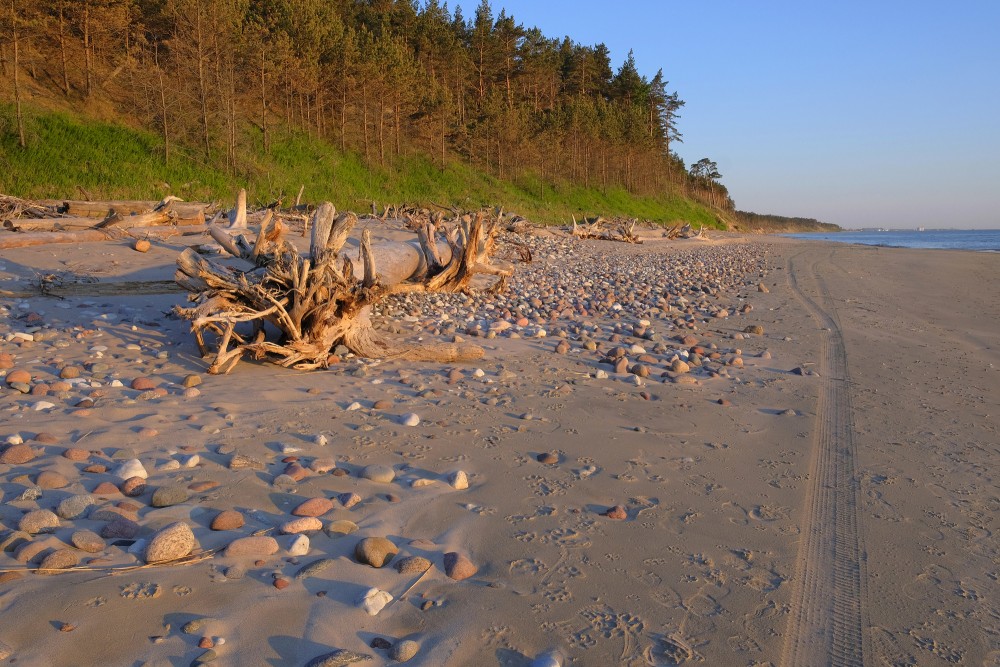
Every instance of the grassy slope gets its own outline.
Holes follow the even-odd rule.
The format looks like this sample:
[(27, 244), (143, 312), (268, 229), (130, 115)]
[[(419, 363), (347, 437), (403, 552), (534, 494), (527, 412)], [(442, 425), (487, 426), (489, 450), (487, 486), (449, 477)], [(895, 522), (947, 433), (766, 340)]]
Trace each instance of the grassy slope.
[(392, 169), (367, 168), (354, 154), (344, 154), (329, 144), (296, 133), (274, 138), (268, 155), (260, 151), (242, 157), (240, 174), (230, 174), (193, 156), (177, 153), (164, 165), (161, 140), (155, 135), (121, 125), (77, 117), (61, 112), (30, 109), (27, 115), (28, 149), (17, 147), (12, 105), (0, 104), (0, 193), (29, 198), (81, 198), (80, 187), (95, 198), (156, 199), (171, 193), (188, 200), (231, 201), (238, 187), (247, 187), (250, 202), (270, 202), (283, 194), (292, 199), (304, 183), (306, 201), (330, 200), (340, 209), (368, 210), (369, 202), (458, 205), (467, 208), (498, 204), (540, 223), (567, 223), (571, 214), (625, 215), (669, 224), (680, 221), (717, 227), (715, 213), (697, 202), (677, 196), (637, 197), (619, 189), (605, 191), (566, 184), (550, 184), (531, 177), (516, 183), (500, 181), (456, 161), (443, 171), (421, 156), (406, 158)]

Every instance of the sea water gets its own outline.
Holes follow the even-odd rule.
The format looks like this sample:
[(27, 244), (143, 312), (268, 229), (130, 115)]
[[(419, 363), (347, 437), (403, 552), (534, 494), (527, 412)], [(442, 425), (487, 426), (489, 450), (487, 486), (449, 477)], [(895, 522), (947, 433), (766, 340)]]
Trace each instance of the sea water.
[(887, 247), (921, 248), (930, 249), (953, 249), (1000, 252), (1000, 230), (929, 230), (925, 231), (907, 230), (890, 230), (886, 231), (847, 231), (836, 233), (805, 233), (784, 235), (792, 238), (820, 240)]

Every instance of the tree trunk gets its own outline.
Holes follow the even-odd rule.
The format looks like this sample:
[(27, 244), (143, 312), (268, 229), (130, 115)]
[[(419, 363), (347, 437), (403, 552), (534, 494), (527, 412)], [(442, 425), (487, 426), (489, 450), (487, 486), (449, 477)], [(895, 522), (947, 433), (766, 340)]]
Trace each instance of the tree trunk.
[(59, 11), (59, 43), (61, 62), (61, 70), (64, 96), (69, 96), (70, 88), (68, 77), (65, 27), (65, 18), (64, 13), (65, 3), (60, 0)]
[(211, 151), (208, 109), (208, 98), (207, 83), (204, 68), (204, 45), (201, 9), (199, 5), (196, 17), (196, 42), (197, 68), (203, 137), (206, 161), (211, 162)]
[(20, 58), (19, 55), (19, 36), (17, 28), (18, 16), (15, 4), (15, 0), (10, 0), (11, 15), (13, 58), (13, 80), (14, 88), (16, 121), (18, 133), (18, 143), (21, 148), (27, 147), (21, 101), (21, 95), (19, 77)]
[(84, 2), (83, 36), (83, 40), (85, 60), (85, 95), (89, 98), (92, 92), (92, 60), (91, 55), (90, 24), (90, 5), (89, 0)]
[(266, 50), (261, 48), (261, 61), (260, 73), (261, 95), (261, 124), (263, 147), (265, 154), (269, 152), (268, 134), (267, 125), (267, 99), (266, 76)]

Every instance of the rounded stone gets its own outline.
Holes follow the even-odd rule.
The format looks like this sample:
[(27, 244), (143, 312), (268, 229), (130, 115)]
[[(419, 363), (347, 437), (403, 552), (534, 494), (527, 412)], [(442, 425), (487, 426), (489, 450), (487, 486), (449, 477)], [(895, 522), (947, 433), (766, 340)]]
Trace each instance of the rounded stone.
[(198, 386), (202, 383), (202, 379), (200, 375), (192, 374), (185, 377), (182, 382), (182, 386), (186, 388), (192, 388)]
[(62, 452), (62, 456), (68, 460), (77, 461), (84, 461), (88, 459), (90, 455), (88, 451), (77, 448), (67, 448)]
[(101, 482), (98, 486), (93, 489), (92, 495), (105, 496), (117, 495), (121, 493), (118, 487), (109, 482)]
[(401, 559), (396, 562), (394, 566), (398, 573), (403, 574), (419, 574), (427, 571), (431, 567), (432, 563), (428, 559), (418, 556), (410, 556)]
[(447, 576), (454, 580), (459, 581), (466, 579), (474, 575), (478, 572), (478, 568), (465, 556), (457, 552), (449, 552), (444, 554), (444, 560), (445, 572)]
[(376, 568), (380, 568), (389, 563), (398, 552), (398, 549), (395, 544), (386, 538), (382, 537), (369, 537), (363, 539), (357, 543), (354, 552), (356, 560), (360, 563), (369, 565)]
[(59, 489), (68, 485), (68, 481), (66, 477), (57, 471), (44, 471), (39, 473), (36, 479), (36, 485), (44, 489)]
[(353, 533), (358, 530), (357, 524), (349, 520), (336, 520), (329, 523), (325, 530), (330, 537), (342, 537)]
[(191, 529), (186, 523), (176, 522), (165, 527), (156, 533), (150, 540), (145, 551), (145, 562), (152, 563), (170, 561), (182, 558), (190, 554), (195, 545), (195, 538)]
[(469, 486), (468, 474), (462, 470), (457, 470), (449, 475), (448, 480), (450, 485), (457, 490), (466, 490)]
[(334, 506), (333, 502), (329, 499), (322, 497), (308, 499), (292, 510), (291, 514), (295, 516), (304, 517), (316, 517), (321, 516), (332, 510)]
[(392, 467), (379, 464), (372, 464), (363, 468), (360, 474), (361, 477), (377, 483), (391, 483), (395, 478), (395, 472)]
[(123, 494), (130, 497), (136, 497), (142, 495), (146, 489), (146, 478), (139, 476), (128, 477), (121, 485), (120, 489)]
[(59, 377), (63, 379), (72, 379), (79, 378), (82, 371), (81, 367), (69, 365), (63, 367), (60, 371)]
[(60, 526), (60, 521), (58, 516), (50, 510), (44, 509), (31, 510), (20, 518), (18, 526), (19, 530), (29, 534), (33, 534), (53, 532)]
[(17, 465), (28, 463), (35, 458), (35, 454), (31, 447), (25, 444), (15, 444), (6, 448), (0, 456), (0, 463), (6, 464)]
[(214, 517), (210, 525), (210, 529), (214, 531), (218, 531), (235, 530), (241, 528), (244, 524), (244, 517), (239, 511), (233, 510), (224, 510)]
[(61, 518), (71, 520), (81, 518), (85, 516), (89, 509), (95, 502), (93, 496), (89, 494), (76, 494), (63, 499), (58, 505), (56, 509), (56, 514)]
[(148, 391), (156, 388), (156, 383), (151, 378), (145, 377), (137, 377), (130, 382), (130, 386), (133, 390), (144, 391)]
[(297, 534), (317, 531), (322, 530), (323, 526), (321, 519), (313, 517), (301, 517), (284, 523), (279, 527), (279, 532), (283, 534)]
[(140, 477), (144, 479), (148, 478), (148, 474), (141, 462), (137, 459), (130, 459), (123, 462), (115, 471), (115, 475), (124, 480), (134, 477)]
[(22, 369), (13, 369), (6, 374), (6, 381), (8, 385), (15, 384), (13, 383), (27, 384), (31, 382), (31, 375), (29, 372)]
[(398, 662), (405, 662), (413, 658), (419, 652), (420, 646), (416, 641), (410, 640), (403, 640), (393, 645), (389, 652), (389, 657)]
[(49, 575), (56, 574), (58, 570), (64, 570), (74, 567), (79, 564), (79, 558), (76, 552), (70, 549), (59, 549), (50, 553), (43, 559), (38, 568), (37, 573), (41, 575)]
[(758, 335), (764, 335), (764, 330), (763, 326), (759, 325), (749, 325), (744, 328), (743, 332), (746, 333)]
[(91, 530), (77, 530), (71, 535), (70, 540), (71, 544), (78, 549), (90, 553), (97, 553), (103, 551), (106, 546), (105, 540)]
[(151, 502), (151, 506), (160, 508), (177, 505), (186, 502), (190, 497), (188, 490), (182, 486), (171, 485), (157, 488), (152, 497)]
[(690, 366), (685, 362), (679, 359), (676, 359), (672, 362), (670, 370), (675, 373), (686, 373), (690, 371)]
[(119, 516), (106, 524), (100, 531), (101, 538), (110, 539), (132, 539), (138, 534), (140, 527), (137, 522), (124, 517)]
[(266, 556), (272, 555), (279, 550), (279, 546), (276, 540), (272, 536), (259, 535), (239, 538), (230, 543), (226, 549), (225, 555), (229, 557)]

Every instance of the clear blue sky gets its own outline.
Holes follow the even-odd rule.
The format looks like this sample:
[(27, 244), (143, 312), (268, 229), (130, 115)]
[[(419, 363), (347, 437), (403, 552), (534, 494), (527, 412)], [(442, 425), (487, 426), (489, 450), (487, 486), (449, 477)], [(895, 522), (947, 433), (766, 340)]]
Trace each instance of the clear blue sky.
[[(716, 0), (710, 3), (666, 0), (490, 0), (495, 17), (503, 8), (525, 27), (537, 26), (549, 37), (569, 36), (582, 44), (606, 43), (616, 70), (632, 48), (641, 73), (651, 78), (660, 67), (685, 103), (679, 125), (685, 141), (675, 148), (688, 164), (706, 156), (716, 162), (739, 209), (793, 216), (813, 217), (845, 226), (1000, 228), (1000, 0), (888, 0), (815, 2), (798, 0)], [(460, 0), (465, 18), (472, 18), (479, 0)]]

